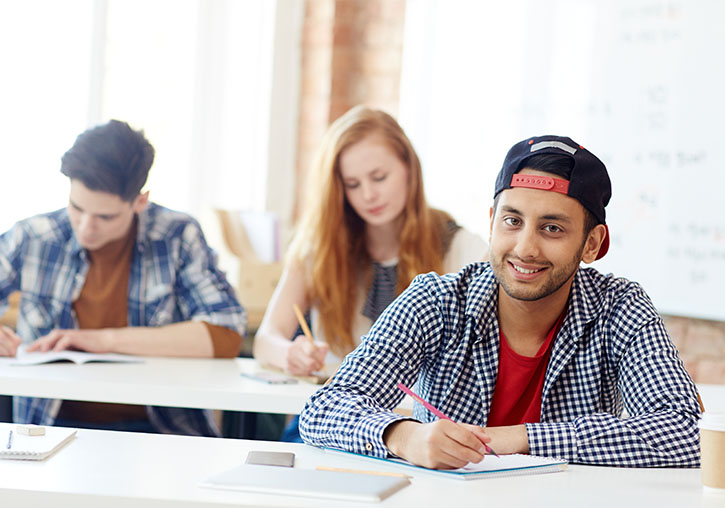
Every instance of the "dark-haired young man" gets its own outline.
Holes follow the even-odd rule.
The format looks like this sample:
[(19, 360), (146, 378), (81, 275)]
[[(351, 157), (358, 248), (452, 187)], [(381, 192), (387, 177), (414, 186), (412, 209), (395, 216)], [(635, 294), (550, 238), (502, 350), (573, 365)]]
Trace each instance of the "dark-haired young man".
[[(114, 120), (79, 134), (73, 146), (62, 157), (61, 172), (70, 178), (70, 195), (68, 208), (22, 220), (0, 237), (0, 315), (5, 310), (9, 293), (20, 290), (21, 298), (16, 333), (6, 328), (0, 330), (0, 356), (14, 356), (20, 343), (30, 343), (28, 351), (75, 349), (93, 352), (111, 352), (153, 356), (232, 357), (237, 356), (246, 324), (245, 314), (223, 274), (217, 269), (215, 256), (208, 246), (197, 222), (190, 217), (149, 202), (149, 192), (141, 193), (154, 158), (154, 150), (141, 131), (132, 130), (127, 123)], [(14, 397), (14, 418), (18, 422), (203, 435), (220, 435), (209, 411)]]
[[(454, 468), (483, 459), (486, 443), (499, 453), (526, 453), (563, 458), (578, 463), (624, 466), (695, 466), (699, 465), (698, 408), (696, 390), (651, 301), (638, 284), (579, 266), (605, 255), (609, 243), (604, 211), (612, 191), (604, 163), (568, 137), (545, 136), (527, 139), (511, 147), (498, 176), (490, 216), (490, 263), (471, 264), (455, 275), (423, 274), (383, 313), (357, 349), (349, 355), (331, 383), (312, 396), (301, 416), (301, 436), (306, 442), (378, 457), (395, 455), (429, 468)], [(397, 384), (416, 385), (419, 394), (453, 420), (438, 419), (416, 403), (413, 420), (392, 412), (403, 396)]]

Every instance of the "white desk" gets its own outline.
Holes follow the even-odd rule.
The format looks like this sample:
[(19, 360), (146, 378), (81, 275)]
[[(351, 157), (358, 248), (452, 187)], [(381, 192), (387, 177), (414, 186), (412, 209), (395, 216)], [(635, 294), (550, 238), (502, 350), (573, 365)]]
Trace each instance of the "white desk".
[(299, 414), (309, 396), (320, 386), (304, 382), (282, 385), (272, 385), (242, 377), (241, 372), (253, 372), (257, 367), (256, 361), (251, 359), (199, 359), (153, 358), (145, 357), (143, 363), (124, 364), (118, 363), (94, 363), (83, 365), (61, 363), (32, 366), (11, 366), (12, 359), (0, 357), (0, 395), (13, 395), (117, 403), (288, 414)]
[[(0, 498), (3, 506), (99, 507), (112, 508), (130, 506), (134, 508), (167, 507), (193, 508), (233, 505), (247, 506), (360, 507), (368, 504), (213, 490), (196, 487), (200, 480), (242, 463), (248, 451), (254, 449), (293, 451), (296, 455), (296, 467), (311, 469), (318, 465), (384, 470), (386, 466), (326, 453), (309, 446), (271, 442), (79, 430), (77, 438), (46, 461), (40, 462), (0, 460)], [(650, 506), (680, 508), (687, 507), (710, 508), (725, 506), (725, 495), (702, 493), (699, 469), (629, 469), (575, 466), (562, 473), (467, 481), (444, 479), (418, 474), (412, 478), (412, 484), (385, 500), (381, 505), (409, 508), (457, 506), (498, 506), (530, 508), (538, 506), (604, 508), (615, 506)]]

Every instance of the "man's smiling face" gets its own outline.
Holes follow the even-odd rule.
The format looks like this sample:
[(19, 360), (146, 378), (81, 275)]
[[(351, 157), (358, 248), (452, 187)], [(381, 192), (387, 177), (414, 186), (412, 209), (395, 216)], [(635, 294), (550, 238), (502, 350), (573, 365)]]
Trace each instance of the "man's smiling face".
[[(498, 198), (496, 210), (492, 210), (490, 237), (490, 261), (495, 276), (507, 295), (515, 300), (534, 301), (543, 299), (561, 291), (568, 292), (575, 274), (579, 267), (586, 244), (585, 223), (585, 210), (578, 201), (561, 193), (527, 188), (513, 188), (501, 192)], [(536, 175), (555, 176), (544, 172), (524, 169), (519, 173)]]

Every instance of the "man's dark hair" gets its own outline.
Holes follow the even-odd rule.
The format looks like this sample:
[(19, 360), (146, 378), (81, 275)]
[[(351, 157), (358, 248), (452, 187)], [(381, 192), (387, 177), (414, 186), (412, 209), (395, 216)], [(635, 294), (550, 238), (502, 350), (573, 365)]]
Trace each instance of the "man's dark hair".
[(129, 202), (134, 200), (146, 182), (149, 170), (153, 162), (155, 150), (145, 137), (142, 130), (135, 131), (126, 122), (112, 120), (107, 123), (87, 130), (78, 136), (74, 144), (61, 158), (61, 172), (68, 177), (79, 181), (90, 190), (110, 193), (118, 196), (123, 200)]
[[(524, 168), (534, 170), (550, 173), (558, 176), (569, 181), (574, 164), (574, 160), (569, 156), (551, 153), (543, 153), (541, 154), (532, 156), (525, 160), (519, 170)], [(584, 234), (585, 238), (599, 222), (590, 211), (583, 207), (585, 215), (584, 220)], [(496, 212), (500, 193), (495, 196), (493, 205), (494, 215)]]

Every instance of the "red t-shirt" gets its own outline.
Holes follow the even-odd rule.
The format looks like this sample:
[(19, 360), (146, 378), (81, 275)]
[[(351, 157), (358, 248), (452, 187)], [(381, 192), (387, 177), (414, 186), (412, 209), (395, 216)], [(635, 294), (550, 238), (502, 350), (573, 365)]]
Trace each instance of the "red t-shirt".
[(500, 426), (515, 425), (525, 423), (536, 423), (540, 421), (542, 393), (545, 375), (555, 337), (561, 326), (565, 312), (562, 314), (547, 335), (545, 340), (534, 357), (529, 357), (518, 354), (512, 350), (502, 331), (500, 336), (499, 371), (486, 426)]

